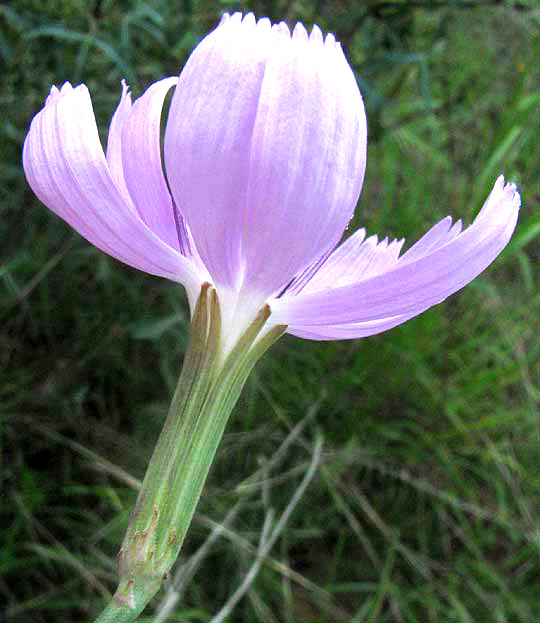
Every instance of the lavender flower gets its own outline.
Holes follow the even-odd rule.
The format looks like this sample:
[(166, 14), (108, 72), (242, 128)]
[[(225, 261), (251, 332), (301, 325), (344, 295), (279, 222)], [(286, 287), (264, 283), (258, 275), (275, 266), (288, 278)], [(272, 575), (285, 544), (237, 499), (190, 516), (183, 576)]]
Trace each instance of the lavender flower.
[[(255, 361), (284, 332), (315, 340), (365, 337), (392, 328), (445, 299), (483, 271), (505, 247), (516, 225), (520, 203), (517, 188), (500, 177), (473, 224), (462, 231), (461, 223), (445, 217), (400, 257), (403, 240), (380, 240), (361, 229), (337, 246), (352, 215), (361, 190), (366, 164), (367, 129), (363, 102), (353, 74), (337, 41), (314, 26), (310, 36), (300, 23), (291, 34), (286, 25), (226, 13), (217, 29), (200, 42), (180, 75), (155, 82), (133, 104), (126, 84), (109, 129), (106, 155), (101, 146), (88, 90), (85, 85), (53, 87), (42, 110), (35, 116), (24, 145), (23, 162), (28, 182), (41, 201), (101, 250), (138, 269), (184, 284), (192, 311), (192, 338), (166, 423), (151, 461), (119, 555), (119, 586), (113, 600), (99, 618), (99, 623), (126, 623), (133, 620), (157, 590), (178, 554), (228, 418)], [(167, 92), (174, 88), (165, 134), (164, 164), (161, 157), (160, 119)]]
[[(508, 243), (517, 221), (520, 199), (515, 187), (500, 176), (475, 222), (464, 230), (448, 217), (439, 222), (401, 257), (402, 241), (380, 240), (360, 230), (335, 249), (350, 219), (359, 196), (365, 171), (367, 133), (363, 102), (353, 74), (338, 43), (315, 26), (310, 34), (298, 23), (291, 36), (285, 23), (272, 26), (267, 18), (225, 14), (219, 26), (198, 45), (180, 75), (153, 83), (133, 105), (126, 84), (110, 126), (106, 157), (101, 147), (87, 87), (66, 84), (59, 90), (53, 86), (44, 107), (35, 117), (24, 145), (24, 167), (28, 181), (40, 200), (101, 250), (134, 267), (185, 284), (192, 306), (203, 282), (215, 283), (229, 335), (237, 336), (266, 301), (271, 306), (271, 323), (287, 324), (290, 334), (317, 340), (365, 337), (394, 327), (448, 297), (483, 271)], [(165, 164), (161, 163), (160, 118), (165, 95), (175, 88), (165, 131)]]

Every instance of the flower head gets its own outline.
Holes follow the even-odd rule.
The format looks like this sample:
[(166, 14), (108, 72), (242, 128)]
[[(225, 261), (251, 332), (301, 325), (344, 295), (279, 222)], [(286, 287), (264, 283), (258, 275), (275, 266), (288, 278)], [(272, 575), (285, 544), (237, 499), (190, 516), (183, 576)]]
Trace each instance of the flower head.
[[(317, 26), (309, 33), (298, 23), (291, 34), (287, 26), (236, 14), (225, 14), (218, 27), (197, 46), (179, 77), (164, 78), (149, 87), (133, 104), (126, 84), (109, 129), (106, 155), (100, 143), (87, 86), (52, 88), (43, 108), (35, 117), (25, 142), (23, 161), (28, 182), (42, 202), (103, 251), (134, 267), (185, 284), (192, 307), (203, 282), (213, 282), (218, 292), (229, 348), (266, 302), (271, 306), (270, 323), (287, 325), (290, 333), (310, 339), (336, 339), (364, 337), (394, 327), (448, 297), (483, 271), (508, 243), (516, 224), (521, 199), (514, 185), (499, 178), (476, 220), (464, 230), (447, 216), (401, 256), (402, 241), (378, 240), (361, 229), (337, 247), (356, 205), (364, 177), (367, 139), (365, 112), (357, 83), (340, 47), (331, 34), (324, 38)], [(161, 158), (160, 121), (165, 96), (175, 88), (166, 124), (163, 163)]]

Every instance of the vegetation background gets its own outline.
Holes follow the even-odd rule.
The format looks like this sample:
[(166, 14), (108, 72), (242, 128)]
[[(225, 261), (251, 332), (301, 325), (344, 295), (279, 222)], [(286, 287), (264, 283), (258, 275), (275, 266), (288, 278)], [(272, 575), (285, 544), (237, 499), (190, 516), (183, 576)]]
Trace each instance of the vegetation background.
[(31, 118), (40, 108), (52, 83), (84, 82), (89, 86), (104, 139), (125, 76), (135, 97), (158, 78), (178, 73), (195, 44), (216, 25), (222, 11), (255, 10), (255, 15), (319, 25), (342, 41), (366, 100), (370, 139), (367, 178), (353, 227), (365, 225), (370, 233), (406, 237), (409, 244), (446, 213), (470, 223), (500, 172), (518, 184), (523, 198), (521, 220), (511, 245), (488, 271), (458, 295), (393, 331), (360, 341), (320, 343), (283, 338), (258, 366), (231, 421), (175, 575), (140, 621), (177, 622), (532, 623), (540, 619), (540, 290), (540, 164), (540, 7), (536, 0), (304, 0), (216, 1), (205, 0), (13, 0), (0, 4), (0, 368), (1, 449), (0, 620), (12, 623), (86, 622), (95, 616), (115, 586), (115, 555), (181, 365), (187, 334), (186, 301), (180, 287), (127, 268), (93, 248), (38, 202), (24, 181), (20, 149)]

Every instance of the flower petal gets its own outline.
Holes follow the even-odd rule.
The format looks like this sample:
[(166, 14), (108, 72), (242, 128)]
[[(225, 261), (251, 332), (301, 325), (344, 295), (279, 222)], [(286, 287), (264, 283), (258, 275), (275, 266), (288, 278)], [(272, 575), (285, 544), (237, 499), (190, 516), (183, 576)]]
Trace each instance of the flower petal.
[(193, 290), (201, 280), (191, 263), (162, 241), (140, 219), (115, 183), (101, 147), (88, 89), (83, 85), (73, 88), (67, 83), (59, 93), (52, 90), (44, 108), (34, 118), (23, 149), (23, 163), (28, 182), (41, 201), (73, 227), (93, 244), (114, 257), (138, 269), (183, 283)]
[[(426, 237), (420, 240), (423, 252), (420, 257), (405, 254), (386, 272), (359, 281), (350, 285), (278, 299), (271, 302), (274, 322), (290, 325), (290, 331), (320, 331), (322, 327), (330, 328), (339, 325), (358, 325), (359, 337), (364, 330), (363, 323), (381, 321), (403, 315), (403, 321), (442, 301), (465, 285), (484, 270), (497, 256), (508, 242), (516, 225), (520, 203), (520, 198), (515, 186), (511, 184), (504, 185), (504, 181), (501, 177), (472, 225), (457, 235), (459, 227), (450, 228), (447, 218), (432, 235), (432, 245)], [(348, 326), (352, 336), (355, 327)]]
[(272, 290), (284, 283), (338, 242), (353, 213), (361, 188), (365, 166), (366, 132), (364, 108), (356, 82), (339, 46), (330, 35), (324, 44), (318, 30), (309, 40), (303, 26), (297, 24), (291, 38), (283, 25), (277, 28), (277, 41), (266, 66), (252, 138), (247, 207), (244, 217), (244, 251), (247, 283)]
[(130, 93), (126, 82), (122, 79), (122, 93), (120, 101), (110, 123), (107, 140), (106, 157), (109, 168), (113, 181), (127, 204), (135, 208), (125, 182), (122, 154), (122, 134), (123, 128), (130, 114), (132, 106)]
[(397, 263), (400, 250), (405, 240), (394, 240), (389, 243), (387, 239), (379, 242), (377, 236), (371, 236), (364, 241), (365, 230), (359, 230), (336, 249), (302, 290), (304, 294), (350, 284), (357, 282), (387, 271)]
[[(176, 249), (180, 248), (179, 239), (184, 233), (176, 224), (175, 211), (163, 172), (161, 160), (160, 129), (162, 110), (165, 98), (170, 89), (178, 83), (177, 76), (163, 79), (151, 85), (134, 103), (122, 130), (122, 160), (126, 184), (138, 212), (142, 219), (154, 233), (170, 246)], [(184, 247), (188, 241), (182, 240)]]
[(270, 40), (270, 22), (262, 19), (256, 26), (253, 19), (246, 18), (241, 25), (241, 15), (236, 14), (230, 18), (226, 15), (217, 29), (203, 40), (191, 55), (181, 74), (172, 100), (165, 133), (165, 159), (167, 175), (172, 193), (176, 203), (188, 222), (199, 252), (215, 281), (236, 288), (241, 268), (240, 246), (241, 242), (241, 208), (245, 201), (249, 155), (249, 143)]
[(335, 325), (315, 326), (306, 326), (308, 327), (297, 326), (289, 327), (288, 333), (304, 339), (320, 340), (353, 339), (366, 337), (386, 331), (405, 322), (416, 315), (416, 312), (408, 315), (400, 315), (373, 321)]
[(292, 278), (338, 241), (354, 210), (364, 174), (366, 143), (366, 123), (362, 100), (353, 75), (338, 44), (329, 35), (325, 43), (317, 27), (309, 37), (300, 24), (291, 36), (285, 24), (272, 27), (266, 18), (256, 23), (252, 15), (228, 17), (196, 48), (179, 78), (167, 124), (165, 144), (166, 169), (171, 191), (189, 225), (202, 258), (216, 283), (237, 291), (242, 287), (268, 295), (284, 287)]

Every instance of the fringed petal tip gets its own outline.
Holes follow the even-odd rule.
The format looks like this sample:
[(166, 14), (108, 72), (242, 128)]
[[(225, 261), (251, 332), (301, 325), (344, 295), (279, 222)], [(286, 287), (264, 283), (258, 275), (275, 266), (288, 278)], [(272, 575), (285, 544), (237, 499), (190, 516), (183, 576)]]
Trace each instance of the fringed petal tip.
[[(61, 96), (74, 90), (74, 88), (70, 82), (66, 81), (59, 89), (56, 85), (52, 85), (49, 94), (45, 100), (43, 108), (56, 103)], [(78, 88), (85, 85), (80, 85), (76, 88)]]
[(218, 29), (226, 24), (233, 24), (250, 27), (256, 26), (265, 28), (270, 26), (281, 34), (285, 35), (289, 38), (299, 41), (307, 42), (315, 44), (323, 44), (329, 47), (341, 48), (340, 44), (332, 33), (328, 33), (324, 36), (319, 26), (314, 24), (309, 34), (303, 22), (297, 22), (291, 32), (286, 22), (282, 21), (272, 25), (268, 17), (256, 18), (253, 12), (249, 12), (245, 14), (239, 11), (231, 14), (227, 12), (223, 13), (217, 27)]
[(121, 81), (122, 93), (121, 97), (127, 97), (131, 98), (131, 95), (130, 88), (125, 79), (122, 79)]
[(290, 333), (310, 339), (352, 339), (380, 333), (400, 324), (440, 302), (466, 285), (490, 265), (508, 243), (516, 226), (521, 200), (515, 184), (505, 183), (504, 176), (500, 176), (474, 222), (462, 232), (460, 220), (453, 224), (450, 217), (446, 217), (432, 228), (402, 256), (397, 257), (403, 241), (377, 243), (376, 238), (371, 237), (356, 245), (348, 240), (327, 259), (300, 292), (294, 290), (271, 302), (274, 322), (288, 324)]
[(521, 198), (515, 183), (509, 182), (505, 182), (505, 177), (501, 174), (498, 178), (486, 202), (491, 207), (497, 204), (504, 203), (509, 209), (519, 209), (521, 204)]
[(312, 29), (310, 36), (310, 41), (315, 41), (319, 43), (323, 43), (324, 40), (322, 32), (318, 25), (315, 24)]
[(60, 96), (60, 90), (55, 86), (57, 85), (52, 85), (50, 91), (50, 92), (45, 101), (44, 105), (45, 107), (50, 104), (54, 103)]
[(306, 41), (309, 39), (308, 34), (306, 29), (302, 23), (301, 22), (297, 22), (293, 30), (292, 34), (292, 38), (297, 40)]

